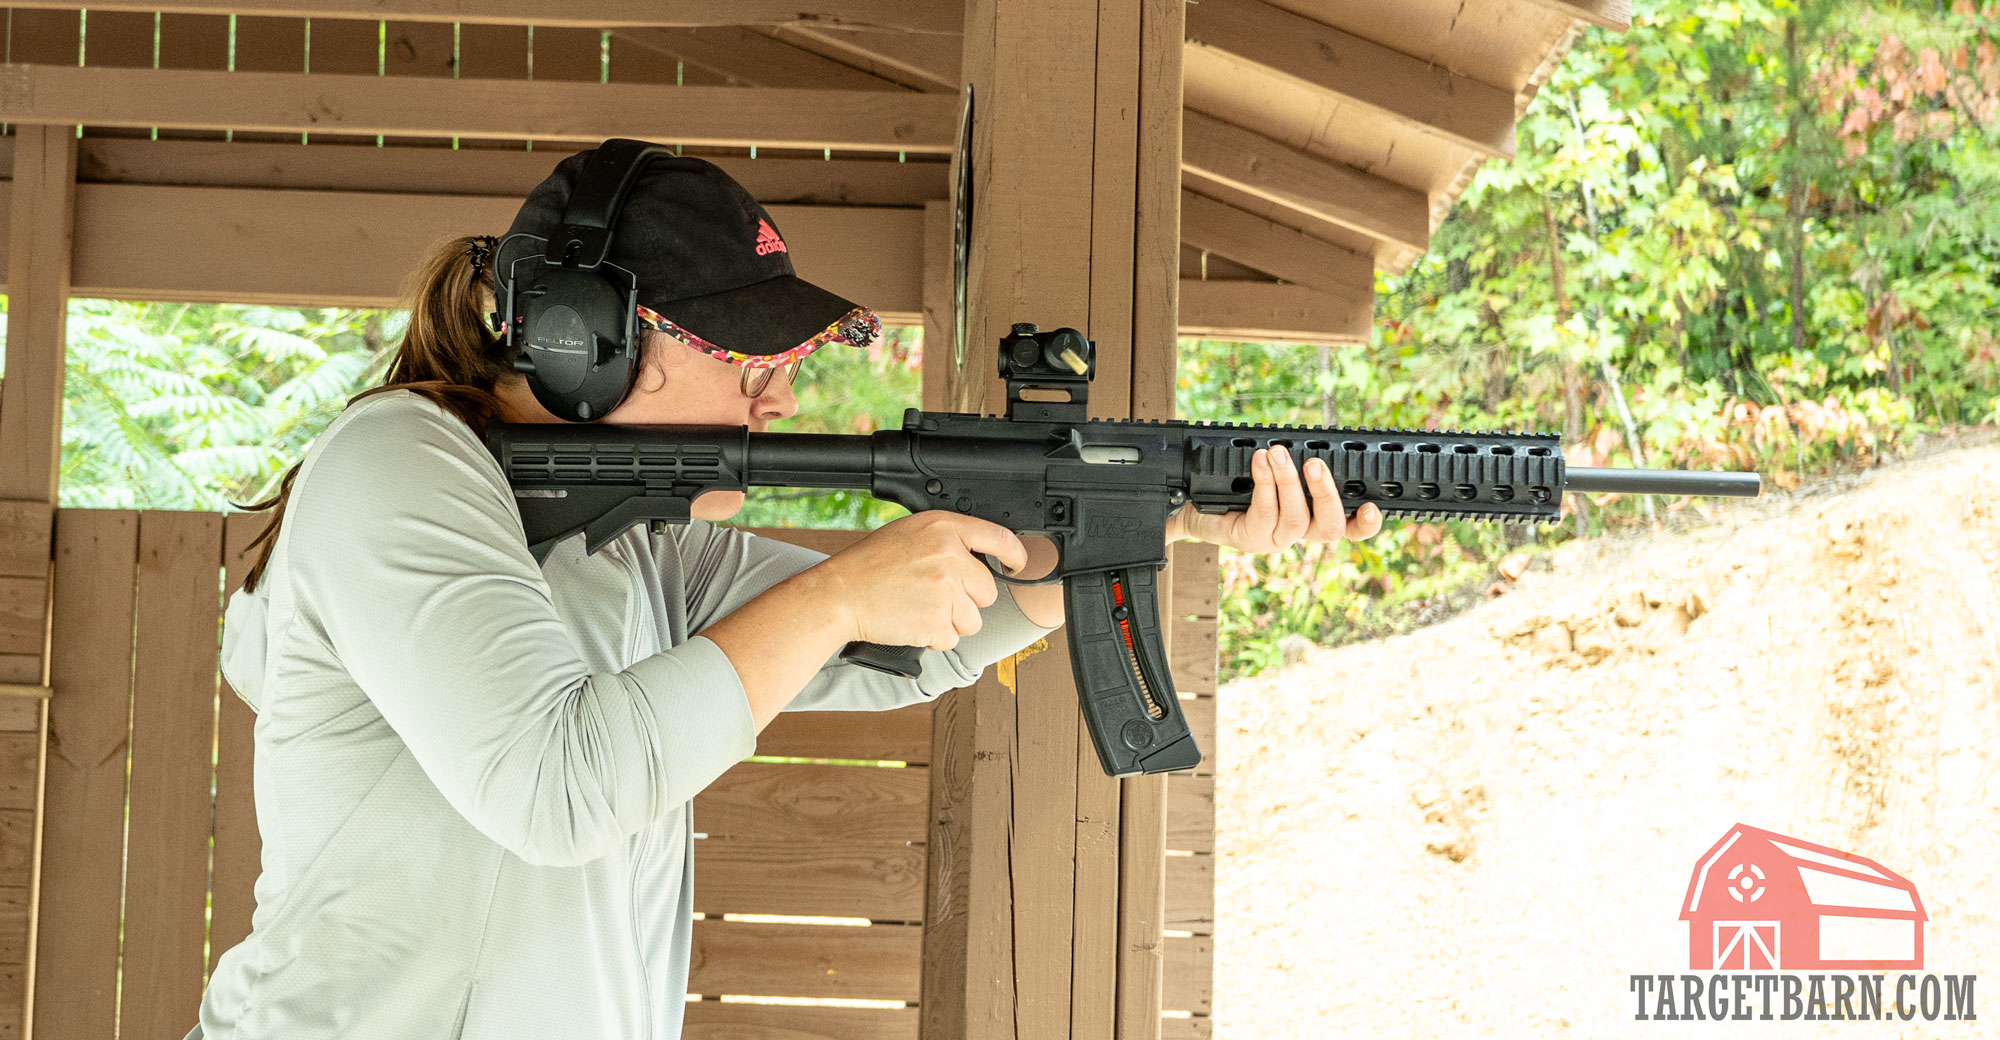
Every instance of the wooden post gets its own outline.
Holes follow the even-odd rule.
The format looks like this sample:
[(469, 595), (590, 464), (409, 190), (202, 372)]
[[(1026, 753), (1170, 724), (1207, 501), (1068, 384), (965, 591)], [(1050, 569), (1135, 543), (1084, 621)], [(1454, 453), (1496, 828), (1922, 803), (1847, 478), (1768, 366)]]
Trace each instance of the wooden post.
[(17, 1010), (22, 1036), (32, 1029), (41, 832), (40, 781), (47, 740), (45, 633), (53, 506), (57, 499), (65, 345), (77, 146), (74, 126), (25, 124), (16, 127), (8, 259), (9, 327), (6, 377), (0, 381), (0, 507), (0, 521), (11, 516), (15, 530), (0, 533), (8, 541), (25, 540), (19, 577), (0, 580), (0, 585), (25, 586), (29, 594), (13, 613), (23, 626), (17, 646), (0, 635), (0, 681), (16, 684), (1, 697), (39, 688), (44, 698), (36, 710), (35, 753), (23, 766), (34, 773), (6, 781), (37, 792), (20, 835), (28, 846), (21, 896), (26, 912), (19, 941), (27, 956), (19, 969), (0, 970), (0, 1006)]
[[(948, 366), (943, 378), (926, 380), (926, 405), (999, 413), (1005, 398), (993, 367), (997, 342), (1014, 321), (1078, 327), (1098, 343), (1098, 366), (1091, 393), (1094, 418), (1170, 416), (1177, 316), (1182, 17), (1179, 0), (967, 0), (963, 67), (974, 92), (972, 232), (964, 362), (953, 366), (950, 343), (927, 344), (926, 365)], [(1018, 659), (1013, 691), (991, 678), (951, 696), (934, 715), (932, 832), (921, 1031), (926, 1040), (1067, 1036), (1151, 1040), (1159, 1033), (1166, 785), (1161, 776), (1116, 782), (1103, 776), (1082, 721), (1060, 632), (1047, 652)]]
[(59, 455), (64, 356), (77, 145), (73, 126), (23, 124), (16, 128), (7, 278), (9, 301), (7, 367), (0, 393), (0, 498), (55, 503)]

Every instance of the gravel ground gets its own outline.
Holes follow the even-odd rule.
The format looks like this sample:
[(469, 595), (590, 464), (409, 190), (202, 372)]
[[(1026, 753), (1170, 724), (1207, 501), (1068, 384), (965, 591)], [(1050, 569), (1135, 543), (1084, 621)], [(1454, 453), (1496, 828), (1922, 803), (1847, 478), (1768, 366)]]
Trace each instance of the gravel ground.
[[(2000, 1035), (2000, 442), (1989, 437), (1836, 482), (1728, 508), (1715, 522), (1684, 532), (1571, 544), (1496, 599), (1449, 621), (1392, 639), (1308, 653), (1293, 667), (1224, 686), (1220, 694), (1214, 1034), (1221, 1040), (1316, 1037), (1925, 1037)], [(1687, 972), (1687, 932), (1677, 913), (1697, 859), (1737, 821), (1871, 857), (1913, 880), (1928, 911), (1924, 972), (1987, 975), (1981, 1022), (1636, 1022), (1630, 975)]]

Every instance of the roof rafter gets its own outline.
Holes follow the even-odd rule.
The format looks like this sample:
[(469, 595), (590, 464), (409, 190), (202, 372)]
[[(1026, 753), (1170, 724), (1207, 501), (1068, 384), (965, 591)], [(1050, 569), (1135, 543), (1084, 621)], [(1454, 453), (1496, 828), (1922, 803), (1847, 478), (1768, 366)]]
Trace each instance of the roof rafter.
[(849, 32), (805, 23), (772, 28), (771, 35), (822, 55), (831, 60), (849, 63), (914, 89), (955, 91), (959, 88), (962, 42), (956, 38), (932, 35)]
[(959, 4), (914, 0), (607, 0), (566, 0), (560, 4), (541, 0), (107, 0), (85, 4), (72, 0), (26, 0), (8, 5), (16, 8), (159, 12), (170, 14), (250, 15), (426, 21), (603, 29), (633, 26), (709, 26), (805, 24), (929, 33), (959, 33), (963, 21)]
[(1322, 157), (1303, 152), (1249, 130), (1193, 110), (1184, 111), (1182, 169), (1197, 185), (1205, 178), (1378, 240), (1420, 251), (1428, 248), (1429, 202), (1425, 193)]
[(1373, 320), (1372, 303), (1331, 296), (1301, 285), (1264, 282), (1185, 279), (1179, 281), (1179, 324), (1182, 335), (1316, 343), (1368, 341)]
[(1626, 32), (1630, 27), (1632, 12), (1632, 0), (1522, 0), (1522, 2), (1545, 9), (1616, 32)]
[(895, 90), (902, 84), (884, 79), (742, 26), (698, 28), (629, 28), (613, 30), (613, 36), (643, 48), (751, 86), (817, 89)]
[(1237, 63), (1259, 66), (1305, 89), (1322, 94), (1490, 157), (1508, 157), (1514, 155), (1515, 98), (1512, 92), (1449, 71), (1367, 39), (1256, 0), (1205, 0), (1187, 7), (1188, 47), (1206, 48)]
[(338, 75), (0, 65), (0, 122), (281, 132), (329, 132), (586, 142), (626, 136), (694, 146), (824, 148), (949, 153), (956, 137), (957, 101), (952, 96), (893, 91), (804, 90), (760, 87), (674, 86)]
[(1208, 251), (1276, 277), (1338, 297), (1372, 302), (1375, 266), (1373, 259), (1312, 237), (1303, 232), (1184, 189), (1181, 198), (1181, 242), (1195, 248)]

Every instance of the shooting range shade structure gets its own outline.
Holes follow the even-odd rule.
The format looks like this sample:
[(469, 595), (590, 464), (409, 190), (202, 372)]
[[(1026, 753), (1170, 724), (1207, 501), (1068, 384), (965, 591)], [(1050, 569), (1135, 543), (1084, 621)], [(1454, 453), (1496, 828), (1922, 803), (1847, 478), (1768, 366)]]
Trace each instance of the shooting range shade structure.
[(1761, 476), (1753, 472), (1710, 472), (1569, 467), (1566, 471), (1565, 487), (1567, 491), (1586, 493), (1619, 493), (1681, 496), (1757, 497), (1761, 490)]

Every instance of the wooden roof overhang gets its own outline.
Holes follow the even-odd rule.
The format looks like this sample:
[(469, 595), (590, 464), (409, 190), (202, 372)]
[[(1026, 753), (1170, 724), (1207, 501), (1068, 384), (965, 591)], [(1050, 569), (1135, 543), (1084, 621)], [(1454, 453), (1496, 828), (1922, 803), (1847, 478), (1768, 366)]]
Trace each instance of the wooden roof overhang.
[[(874, 305), (894, 322), (918, 323), (948, 251), (948, 160), (957, 136), (960, 5), (909, 0), (822, 0), (818, 3), (592, 0), (563, 4), (453, 0), (255, 0), (93, 4), (80, 22), (77, 4), (31, 0), (10, 9), (8, 64), (0, 69), (0, 122), (81, 124), (72, 284), (77, 295), (391, 306), (420, 251), (442, 235), (500, 230), (557, 153), (617, 135), (662, 140), (720, 160), (774, 210), (804, 275)], [(1185, 335), (1340, 343), (1367, 337), (1375, 272), (1407, 268), (1481, 161), (1513, 154), (1513, 124), (1583, 23), (1622, 27), (1630, 0), (1274, 0), (1207, 0), (1187, 6), (1184, 69), (1181, 326)]]

